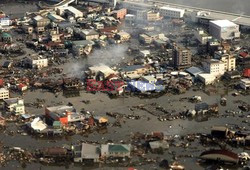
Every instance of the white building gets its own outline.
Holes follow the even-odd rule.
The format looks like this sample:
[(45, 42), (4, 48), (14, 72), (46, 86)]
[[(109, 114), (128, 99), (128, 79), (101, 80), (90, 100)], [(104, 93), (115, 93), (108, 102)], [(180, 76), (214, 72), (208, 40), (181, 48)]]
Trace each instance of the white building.
[(174, 8), (166, 6), (162, 6), (164, 7), (160, 7), (159, 11), (161, 15), (161, 16), (165, 17), (176, 18), (183, 18), (184, 14), (185, 14), (185, 10), (183, 9)]
[(210, 74), (216, 77), (223, 75), (225, 71), (224, 68), (224, 63), (221, 61), (216, 59), (212, 59), (210, 60), (209, 60), (203, 63), (203, 67), (205, 72)]
[(62, 16), (63, 15), (66, 13), (70, 14), (71, 15), (75, 18), (78, 18), (83, 17), (83, 13), (77, 9), (71, 6), (68, 6), (64, 7), (60, 7), (55, 10), (57, 10), (57, 14)]
[(217, 59), (218, 59), (224, 63), (224, 70), (227, 71), (232, 71), (236, 69), (236, 60), (235, 56), (229, 54), (221, 51), (217, 51), (216, 53), (215, 51), (214, 58)]
[(208, 43), (207, 42), (211, 39), (212, 39), (212, 36), (208, 35), (205, 31), (201, 29), (197, 29), (194, 33), (194, 34), (196, 38), (200, 43), (204, 45)]
[(207, 73), (200, 73), (202, 74), (198, 74), (198, 79), (205, 85), (213, 84), (216, 78), (214, 75)]
[(7, 99), (9, 98), (9, 90), (5, 89), (6, 88), (1, 88), (0, 91), (0, 100)]
[(143, 57), (146, 57), (150, 55), (150, 53), (151, 55), (150, 50), (140, 50), (139, 55)]
[(6, 111), (7, 111), (17, 114), (25, 114), (25, 110), (24, 101), (23, 99), (15, 98), (11, 98), (9, 99), (4, 99), (4, 104)]
[(240, 87), (246, 90), (246, 89), (250, 89), (250, 79), (241, 79), (240, 84), (239, 82)]
[(38, 69), (43, 68), (48, 66), (48, 59), (43, 57), (44, 56), (33, 54), (35, 55), (32, 55), (26, 58), (25, 63), (26, 61), (25, 65), (26, 63), (29, 67), (33, 68), (37, 68)]
[(236, 24), (228, 20), (216, 20), (214, 21), (210, 21), (209, 24), (209, 31), (212, 36), (220, 40), (230, 40), (235, 38), (239, 38), (240, 36), (239, 25)]
[(9, 17), (2, 17), (4, 18), (0, 18), (0, 26), (7, 26), (11, 25), (11, 21)]

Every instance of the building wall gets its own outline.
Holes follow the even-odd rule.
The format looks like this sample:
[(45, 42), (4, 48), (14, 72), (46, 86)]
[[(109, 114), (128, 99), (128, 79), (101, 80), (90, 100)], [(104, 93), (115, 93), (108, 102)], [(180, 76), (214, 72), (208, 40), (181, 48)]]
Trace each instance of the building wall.
[(225, 70), (224, 69), (224, 63), (219, 61), (217, 62), (205, 62), (203, 66), (204, 67), (204, 71), (206, 71), (206, 72), (211, 74), (215, 76), (219, 76), (224, 74)]
[(179, 11), (177, 8), (176, 10), (174, 9), (168, 8), (170, 9), (164, 8), (160, 8), (159, 13), (160, 11), (161, 16), (173, 18), (182, 18), (184, 15), (185, 11), (183, 10)]
[(4, 99), (8, 99), (9, 97), (9, 91), (7, 90), (0, 92), (0, 100)]
[(126, 14), (127, 14), (127, 9), (123, 8), (124, 9), (121, 9), (117, 11), (116, 12), (115, 17), (118, 19), (124, 19)]
[(147, 18), (145, 18), (149, 21), (155, 21), (159, 19), (160, 18), (160, 14), (158, 13), (152, 12), (148, 12), (147, 14)]
[(32, 68), (39, 68), (37, 69), (41, 68), (49, 66), (48, 65), (48, 59), (42, 59), (32, 60), (31, 58), (31, 62)]
[(239, 30), (239, 26), (238, 25), (234, 26), (226, 27), (221, 27), (211, 22), (210, 22), (209, 26), (210, 34), (216, 38), (220, 40), (222, 39), (223, 40), (229, 40), (235, 38), (239, 38), (240, 34)]
[(184, 48), (176, 47), (175, 48), (173, 52), (174, 65), (177, 67), (182, 66), (186, 66), (191, 65), (191, 54), (190, 50)]

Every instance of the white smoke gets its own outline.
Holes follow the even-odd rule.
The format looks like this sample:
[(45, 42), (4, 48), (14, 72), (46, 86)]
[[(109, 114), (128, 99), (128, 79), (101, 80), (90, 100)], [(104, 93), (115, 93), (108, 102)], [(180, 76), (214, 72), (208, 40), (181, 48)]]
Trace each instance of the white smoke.
[(115, 45), (106, 47), (102, 49), (97, 50), (93, 50), (95, 51), (89, 55), (87, 60), (88, 64), (89, 65), (93, 65), (104, 64), (110, 66), (118, 64), (123, 61), (126, 57), (126, 52), (128, 48), (128, 46), (124, 44), (118, 44), (120, 45)]

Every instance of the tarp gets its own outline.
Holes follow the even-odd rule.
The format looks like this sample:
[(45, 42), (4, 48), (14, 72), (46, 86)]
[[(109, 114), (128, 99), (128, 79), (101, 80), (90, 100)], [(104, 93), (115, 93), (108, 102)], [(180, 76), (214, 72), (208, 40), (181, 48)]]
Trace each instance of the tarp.
[(41, 131), (47, 128), (47, 125), (38, 117), (34, 119), (31, 123), (31, 128), (37, 131)]

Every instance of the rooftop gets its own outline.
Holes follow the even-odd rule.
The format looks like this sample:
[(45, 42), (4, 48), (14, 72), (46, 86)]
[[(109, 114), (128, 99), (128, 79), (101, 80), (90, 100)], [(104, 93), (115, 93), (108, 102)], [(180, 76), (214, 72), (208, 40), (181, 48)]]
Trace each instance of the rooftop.
[(94, 158), (98, 159), (100, 154), (100, 148), (97, 146), (92, 144), (82, 143), (82, 153), (81, 157), (86, 159), (90, 158), (88, 159), (92, 159)]
[(212, 23), (220, 27), (231, 27), (236, 26), (238, 25), (228, 20), (216, 20), (214, 21), (209, 21)]
[(63, 113), (67, 110), (67, 111), (74, 112), (75, 110), (76, 109), (72, 106), (62, 105), (58, 105), (60, 106), (47, 107), (46, 109), (50, 111), (50, 112)]
[(0, 93), (7, 92), (8, 92), (10, 91), (4, 88), (0, 88)]
[(127, 145), (117, 145), (113, 144), (115, 145), (109, 145), (109, 152), (129, 152), (130, 151), (130, 147)]
[(167, 10), (176, 11), (180, 12), (184, 12), (186, 10), (183, 9), (175, 8), (167, 6), (162, 6), (164, 7), (160, 7), (160, 9)]
[(126, 66), (121, 68), (121, 70), (125, 72), (134, 71), (138, 69), (144, 68), (146, 66), (140, 65), (129, 65), (131, 66)]
[(73, 41), (72, 44), (76, 46), (81, 46), (94, 45), (94, 42), (89, 40), (80, 40), (76, 41)]

